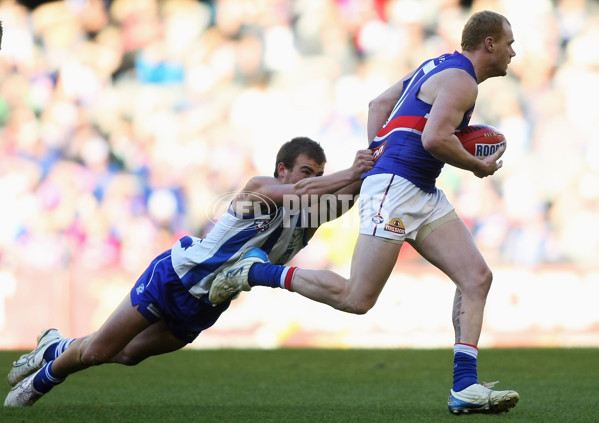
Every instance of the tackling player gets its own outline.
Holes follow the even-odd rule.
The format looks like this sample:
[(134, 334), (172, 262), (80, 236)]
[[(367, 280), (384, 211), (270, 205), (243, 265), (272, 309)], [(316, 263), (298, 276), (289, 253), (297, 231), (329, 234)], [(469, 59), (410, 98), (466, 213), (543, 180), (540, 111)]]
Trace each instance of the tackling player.
[[(324, 194), (357, 194), (363, 173), (371, 169), (374, 162), (370, 150), (358, 150), (351, 168), (323, 176), (326, 158), (321, 146), (310, 138), (300, 137), (285, 143), (277, 155), (274, 177), (253, 177), (233, 200), (229, 208), (204, 239), (187, 236), (177, 241), (172, 248), (156, 257), (118, 307), (97, 332), (85, 337), (65, 340), (56, 329), (48, 329), (38, 337), (38, 347), (15, 362), (8, 376), (9, 383), (15, 387), (7, 395), (4, 405), (13, 407), (30, 406), (71, 374), (91, 366), (112, 363), (134, 365), (151, 356), (178, 350), (194, 340), (202, 331), (212, 326), (230, 304), (230, 298), (216, 306), (209, 301), (208, 294), (212, 281), (221, 269), (234, 263), (247, 248), (254, 246), (267, 251), (272, 262), (284, 264), (305, 247), (319, 225), (326, 221), (306, 210), (294, 212), (284, 205), (286, 196), (297, 198), (325, 198)], [(281, 267), (268, 276), (283, 281), (289, 279), (285, 269)], [(332, 207), (326, 217), (333, 218), (346, 210)], [(326, 195), (327, 205), (331, 197)]]

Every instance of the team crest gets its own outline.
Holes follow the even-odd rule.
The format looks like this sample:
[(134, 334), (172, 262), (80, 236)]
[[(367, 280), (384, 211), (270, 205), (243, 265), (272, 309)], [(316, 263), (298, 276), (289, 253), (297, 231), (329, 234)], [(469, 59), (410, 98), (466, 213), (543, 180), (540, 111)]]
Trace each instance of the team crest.
[(401, 219), (397, 218), (393, 218), (386, 224), (384, 230), (392, 232), (396, 234), (403, 235), (405, 234), (405, 227)]
[(376, 215), (372, 217), (372, 222), (377, 225), (382, 223), (384, 222), (384, 218), (379, 214)]
[(256, 220), (256, 221), (254, 226), (257, 231), (262, 232), (263, 232), (269, 228), (270, 222), (267, 220)]

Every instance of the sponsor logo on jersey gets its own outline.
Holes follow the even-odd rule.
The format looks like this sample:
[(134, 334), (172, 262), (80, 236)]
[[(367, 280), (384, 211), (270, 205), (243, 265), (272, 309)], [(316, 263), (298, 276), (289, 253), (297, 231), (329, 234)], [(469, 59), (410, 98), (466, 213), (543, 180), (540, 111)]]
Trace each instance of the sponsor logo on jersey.
[(372, 217), (372, 222), (377, 225), (380, 224), (382, 224), (384, 222), (384, 218), (379, 214), (376, 215)]
[(373, 157), (375, 161), (383, 154), (387, 141), (384, 142), (384, 143), (372, 149), (372, 151)]
[(403, 235), (405, 234), (405, 227), (401, 219), (397, 218), (393, 218), (386, 224), (384, 230), (392, 232), (396, 234)]

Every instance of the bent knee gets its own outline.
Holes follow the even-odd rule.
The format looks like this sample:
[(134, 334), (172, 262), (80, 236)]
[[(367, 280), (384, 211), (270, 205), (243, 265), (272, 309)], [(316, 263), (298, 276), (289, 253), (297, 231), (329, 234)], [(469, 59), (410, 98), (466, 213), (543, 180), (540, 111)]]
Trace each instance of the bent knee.
[(80, 359), (81, 363), (87, 366), (95, 366), (103, 364), (108, 363), (112, 357), (105, 353), (100, 351), (90, 350), (86, 350), (81, 353)]
[(491, 270), (488, 266), (482, 266), (478, 272), (472, 272), (468, 280), (463, 282), (460, 287), (462, 293), (468, 292), (475, 295), (486, 297), (490, 289), (493, 279), (493, 274)]
[(493, 274), (491, 270), (488, 266), (484, 266), (486, 267), (481, 271), (480, 280), (479, 284), (481, 288), (488, 292), (491, 286), (493, 279)]
[(95, 366), (103, 364), (110, 362), (113, 354), (109, 353), (106, 349), (94, 342), (93, 337), (89, 337), (83, 341), (80, 347), (79, 354), (79, 360), (83, 365), (88, 366)]
[(138, 364), (146, 358), (130, 354), (125, 350), (122, 351), (115, 355), (109, 353), (105, 351), (89, 349), (89, 350), (82, 352), (80, 359), (81, 363), (87, 366), (96, 366), (107, 363), (115, 363), (130, 366), (134, 366)]
[(134, 366), (138, 364), (147, 357), (143, 357), (136, 355), (130, 354), (127, 350), (123, 350), (112, 359), (112, 362), (128, 366)]
[(140, 363), (143, 360), (134, 358), (134, 357), (125, 356), (123, 357), (118, 357), (118, 359), (115, 359), (114, 362), (124, 365), (129, 366), (134, 366)]

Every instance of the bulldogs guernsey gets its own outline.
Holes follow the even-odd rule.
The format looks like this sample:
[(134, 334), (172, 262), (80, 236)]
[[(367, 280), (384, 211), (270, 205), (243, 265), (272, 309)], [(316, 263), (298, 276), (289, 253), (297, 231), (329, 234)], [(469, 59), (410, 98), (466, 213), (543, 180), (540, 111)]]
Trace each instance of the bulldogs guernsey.
[[(416, 70), (411, 78), (404, 82), (403, 91), (390, 116), (369, 147), (373, 152), (375, 159), (375, 166), (362, 177), (364, 178), (370, 175), (385, 173), (396, 174), (408, 180), (421, 189), (427, 192), (432, 193), (436, 191), (435, 182), (440, 173), (444, 163), (434, 157), (423, 148), (421, 136), (432, 106), (417, 98), (421, 85), (433, 75), (448, 68), (459, 68), (465, 70), (476, 80), (474, 68), (470, 60), (457, 51), (425, 62)], [(468, 125), (474, 106), (465, 115), (458, 129), (462, 129)]]
[(236, 262), (244, 251), (251, 246), (259, 247), (268, 254), (270, 262), (276, 264), (285, 264), (303, 248), (307, 245), (307, 230), (301, 226), (302, 219), (307, 213), (298, 212), (292, 213), (286, 208), (280, 207), (271, 215), (239, 218), (235, 215), (231, 208), (220, 218), (206, 237), (202, 239), (196, 237), (186, 236), (176, 242), (171, 251), (172, 264), (177, 274), (190, 293), (198, 298), (209, 292), (212, 282), (217, 274), (223, 267), (228, 266)]

